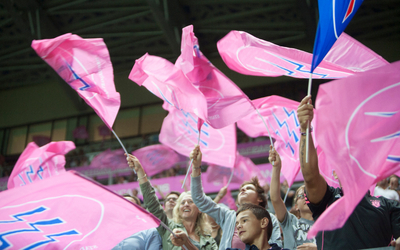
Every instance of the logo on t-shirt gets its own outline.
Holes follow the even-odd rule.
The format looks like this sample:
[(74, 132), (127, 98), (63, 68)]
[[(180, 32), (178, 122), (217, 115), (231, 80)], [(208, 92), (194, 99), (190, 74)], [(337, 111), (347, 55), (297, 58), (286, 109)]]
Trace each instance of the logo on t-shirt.
[(371, 204), (377, 208), (381, 207), (380, 206), (380, 200), (371, 200)]

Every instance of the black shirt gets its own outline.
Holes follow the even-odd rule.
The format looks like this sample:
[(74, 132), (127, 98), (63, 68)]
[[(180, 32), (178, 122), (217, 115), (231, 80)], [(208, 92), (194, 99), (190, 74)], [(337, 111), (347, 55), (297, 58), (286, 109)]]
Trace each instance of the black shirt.
[[(400, 235), (400, 206), (399, 202), (381, 197), (377, 198), (372, 196), (368, 192), (362, 199), (341, 229), (331, 231), (319, 232), (316, 237), (318, 250), (322, 248), (322, 235), (324, 235), (323, 244), (323, 249), (327, 250), (331, 249), (335, 250), (340, 249), (356, 249), (380, 247), (388, 246), (393, 236), (396, 240)], [(344, 195), (340, 188), (335, 188), (328, 186), (325, 195), (322, 200), (318, 205), (307, 203), (313, 215), (315, 222), (328, 206)]]

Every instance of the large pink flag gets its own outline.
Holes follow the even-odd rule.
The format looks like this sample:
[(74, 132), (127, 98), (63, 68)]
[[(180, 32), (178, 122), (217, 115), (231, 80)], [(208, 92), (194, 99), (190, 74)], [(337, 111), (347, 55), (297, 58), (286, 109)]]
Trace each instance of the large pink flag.
[(132, 154), (138, 158), (142, 165), (145, 171), (148, 176), (152, 176), (170, 168), (174, 165), (180, 161), (179, 155), (172, 149), (164, 145), (159, 144), (153, 145), (141, 148), (132, 152)]
[[(229, 68), (240, 73), (248, 75), (264, 76), (275, 77), (284, 75), (297, 78), (309, 78), (312, 58), (313, 54), (296, 49), (279, 46), (270, 42), (262, 40), (242, 31), (231, 31), (217, 43), (218, 50), (222, 58)], [(317, 68), (313, 72), (313, 78), (342, 78), (352, 75), (356, 72), (365, 71), (389, 64), (384, 59), (365, 46), (343, 32), (326, 57)]]
[[(299, 102), (278, 96), (271, 96), (267, 97), (261, 98), (252, 101), (254, 105), (259, 111), (266, 121), (271, 131), (271, 135), (275, 140), (274, 145), (282, 160), (282, 174), (283, 174), (291, 187), (300, 169), (299, 155), (298, 148), (299, 150), (300, 137), (299, 133), (300, 125), (297, 118), (296, 112)], [(255, 113), (248, 115), (237, 122), (238, 127), (250, 137), (268, 136), (268, 133), (260, 117)], [(314, 121), (311, 125), (315, 127)]]
[(108, 50), (103, 40), (99, 38), (93, 39), (83, 39), (79, 36), (68, 33), (53, 39), (34, 40), (31, 45), (38, 55), (56, 71), (60, 76), (64, 80), (83, 98), (88, 105), (92, 107), (108, 127), (111, 129), (114, 122), (120, 106), (120, 94), (115, 90), (113, 70)]
[(199, 48), (198, 41), (193, 32), (193, 25), (183, 28), (182, 34), (181, 51), (181, 55), (177, 60), (175, 65), (181, 68), (182, 71), (195, 87), (201, 91), (207, 101), (208, 116), (206, 122), (214, 128), (222, 128), (237, 121), (244, 116), (254, 111), (254, 107), (249, 99), (240, 88), (214, 66), (211, 63), (201, 52)]
[(398, 101), (400, 94), (400, 61), (386, 66), (320, 86), (319, 92), (316, 100), (317, 120), (316, 138), (320, 146), (325, 153), (328, 164), (336, 166), (335, 170), (343, 186), (344, 196), (332, 205), (322, 214), (308, 233), (309, 238), (315, 236), (318, 231), (336, 229), (342, 227), (345, 222), (372, 184), (385, 177), (400, 170), (400, 151), (399, 147), (400, 139), (400, 105)]
[[(171, 148), (180, 154), (188, 157), (197, 143), (198, 139), (198, 119), (194, 114), (180, 110), (170, 108), (168, 116), (164, 119), (159, 137), (161, 143)], [(221, 129), (215, 129), (205, 122), (201, 128), (200, 147), (203, 155), (202, 160), (209, 163), (220, 165), (232, 168), (235, 164), (236, 152), (236, 134), (235, 125), (232, 124)]]
[(124, 239), (137, 232), (159, 226), (159, 220), (142, 208), (132, 203), (113, 192), (89, 180), (73, 171), (69, 171), (60, 175), (20, 188), (7, 190), (0, 193), (0, 243), (1, 249), (111, 249)]
[(65, 154), (71, 150), (75, 149), (74, 143), (69, 141), (60, 141), (58, 142), (52, 142), (41, 147), (39, 147), (33, 142), (29, 143), (19, 158), (8, 180), (7, 188), (10, 189), (21, 186), (24, 186), (37, 181), (61, 174), (61, 173), (65, 172)]

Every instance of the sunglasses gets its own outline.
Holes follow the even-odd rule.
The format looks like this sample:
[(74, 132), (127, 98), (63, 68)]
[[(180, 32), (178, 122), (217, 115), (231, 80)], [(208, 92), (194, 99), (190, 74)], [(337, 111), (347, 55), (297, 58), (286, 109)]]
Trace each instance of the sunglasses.
[(305, 194), (304, 193), (302, 194), (298, 194), (297, 197), (298, 199), (302, 199), (305, 198)]

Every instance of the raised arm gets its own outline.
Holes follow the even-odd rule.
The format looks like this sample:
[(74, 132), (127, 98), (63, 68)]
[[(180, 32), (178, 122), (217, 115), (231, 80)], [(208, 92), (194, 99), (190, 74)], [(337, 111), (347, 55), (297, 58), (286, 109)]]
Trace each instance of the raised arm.
[[(143, 196), (143, 200), (146, 207), (148, 211), (161, 220), (164, 224), (168, 225), (169, 223), (167, 216), (160, 203), (154, 189), (151, 185), (147, 178), (147, 176), (144, 171), (138, 159), (134, 156), (129, 154), (127, 157), (127, 160), (130, 167), (135, 169)], [(157, 229), (161, 236), (165, 233), (166, 229), (161, 226), (160, 225)]]
[(316, 150), (313, 142), (311, 133), (310, 132), (309, 151), (308, 149), (309, 156), (308, 163), (306, 163), (306, 131), (308, 123), (312, 121), (314, 113), (313, 110), (313, 106), (311, 103), (311, 96), (306, 96), (301, 102), (297, 110), (297, 115), (300, 123), (301, 131), (301, 135), (299, 152), (300, 162), (301, 168), (305, 183), (307, 199), (314, 204), (318, 204), (323, 198), (325, 194), (327, 189), (327, 185), (325, 179), (320, 175), (318, 165), (318, 158)]
[(230, 211), (228, 209), (218, 206), (210, 197), (206, 196), (203, 190), (201, 180), (201, 163), (202, 155), (198, 144), (193, 150), (190, 155), (190, 159), (193, 159), (193, 168), (191, 176), (192, 177), (191, 182), (191, 190), (192, 198), (194, 202), (201, 212), (205, 213), (212, 217), (218, 225), (220, 225), (222, 228), (226, 218), (226, 214)]
[(281, 164), (281, 160), (279, 155), (274, 148), (270, 145), (269, 157), (269, 161), (274, 163), (272, 171), (272, 174), (270, 186), (270, 195), (271, 201), (275, 211), (275, 214), (279, 222), (283, 222), (285, 215), (287, 211), (285, 204), (282, 199), (280, 193), (280, 178)]

